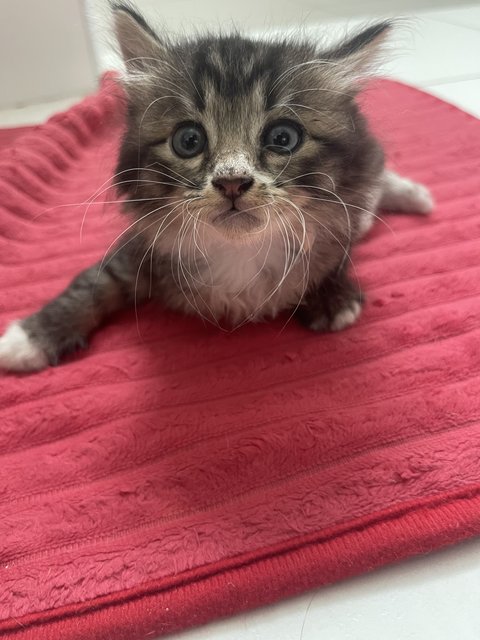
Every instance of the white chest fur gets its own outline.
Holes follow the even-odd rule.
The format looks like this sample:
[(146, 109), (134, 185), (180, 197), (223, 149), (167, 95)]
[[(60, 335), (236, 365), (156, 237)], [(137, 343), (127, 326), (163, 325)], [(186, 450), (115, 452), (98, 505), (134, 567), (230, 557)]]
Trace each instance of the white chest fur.
[[(195, 265), (187, 266), (182, 273), (187, 274), (184, 291), (190, 305), (190, 311), (199, 313), (210, 320), (228, 319), (231, 324), (236, 325), (246, 320), (259, 320), (265, 317), (273, 317), (283, 310), (298, 304), (305, 290), (308, 270), (307, 265), (308, 255), (286, 245), (282, 237), (278, 236), (269, 237), (264, 236), (259, 241), (236, 243), (215, 239), (202, 242), (201, 253), (197, 248)], [(187, 264), (189, 256), (185, 256)]]

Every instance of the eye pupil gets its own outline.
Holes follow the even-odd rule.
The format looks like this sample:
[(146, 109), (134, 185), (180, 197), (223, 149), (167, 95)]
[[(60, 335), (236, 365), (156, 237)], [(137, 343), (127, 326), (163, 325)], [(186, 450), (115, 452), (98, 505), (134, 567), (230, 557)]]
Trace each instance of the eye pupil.
[(290, 141), (290, 137), (287, 131), (284, 130), (275, 135), (274, 140), (274, 144), (277, 146), (282, 147), (286, 147), (289, 145)]
[(189, 151), (193, 150), (198, 146), (199, 142), (199, 136), (195, 133), (190, 132), (185, 134), (182, 138), (182, 145), (185, 149)]
[(177, 155), (183, 158), (190, 158), (200, 154), (204, 149), (206, 142), (206, 135), (201, 125), (194, 123), (188, 123), (179, 126), (173, 135), (171, 142), (172, 148)]
[(272, 125), (265, 131), (263, 140), (265, 148), (272, 152), (281, 154), (286, 153), (293, 153), (300, 144), (302, 140), (302, 129), (298, 124), (292, 121), (283, 121)]

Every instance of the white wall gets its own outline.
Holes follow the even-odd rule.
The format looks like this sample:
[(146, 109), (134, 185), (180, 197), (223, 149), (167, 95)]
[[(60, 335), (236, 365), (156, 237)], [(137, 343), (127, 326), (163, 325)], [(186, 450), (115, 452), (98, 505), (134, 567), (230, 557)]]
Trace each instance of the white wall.
[(83, 7), (81, 0), (0, 0), (0, 108), (16, 107), (26, 104), (83, 95), (93, 89), (96, 83), (96, 72)]

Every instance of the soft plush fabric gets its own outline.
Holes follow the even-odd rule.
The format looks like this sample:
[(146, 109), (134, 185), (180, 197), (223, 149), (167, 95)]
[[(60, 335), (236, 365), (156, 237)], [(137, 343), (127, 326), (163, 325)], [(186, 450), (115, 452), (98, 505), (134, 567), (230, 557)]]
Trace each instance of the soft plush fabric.
[[(354, 255), (355, 270), (368, 295), (365, 311), (358, 325), (340, 334), (316, 335), (282, 319), (229, 334), (151, 306), (122, 314), (93, 338), (90, 350), (38, 375), (0, 377), (0, 636), (17, 640), (131, 640), (149, 638), (262, 604), (480, 533), (480, 122), (452, 107), (408, 87), (385, 81), (371, 87), (362, 99), (396, 169), (429, 185), (438, 203), (432, 217), (386, 215)], [(3, 132), (0, 165), (0, 333), (11, 320), (28, 314), (61, 290), (77, 271), (98, 260), (125, 225), (112, 191), (103, 191), (111, 174), (122, 125), (121, 98), (108, 76), (97, 95), (18, 137)]]

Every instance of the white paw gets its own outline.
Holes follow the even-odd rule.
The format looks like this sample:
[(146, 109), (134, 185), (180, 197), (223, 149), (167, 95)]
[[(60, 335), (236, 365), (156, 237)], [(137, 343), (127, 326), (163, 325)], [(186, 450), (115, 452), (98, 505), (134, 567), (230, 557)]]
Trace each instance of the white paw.
[(361, 313), (362, 306), (357, 300), (353, 300), (334, 316), (332, 320), (328, 319), (327, 315), (321, 315), (309, 323), (309, 328), (315, 331), (323, 332), (328, 331), (340, 331), (355, 323)]
[(409, 191), (408, 192), (407, 203), (409, 208), (412, 212), (416, 212), (424, 214), (428, 214), (434, 209), (434, 202), (430, 191), (424, 186), (418, 183), (411, 182)]
[(19, 372), (38, 371), (48, 366), (48, 360), (47, 356), (42, 349), (33, 343), (18, 322), (11, 323), (0, 340), (0, 369)]
[(346, 307), (336, 314), (332, 321), (329, 328), (333, 331), (340, 331), (354, 324), (360, 315), (362, 308), (360, 302), (353, 300), (348, 307)]
[(385, 171), (383, 178), (383, 192), (380, 201), (380, 207), (396, 211), (427, 214), (431, 212), (434, 206), (434, 201), (428, 189), (422, 185), (406, 178), (402, 177), (391, 171)]

